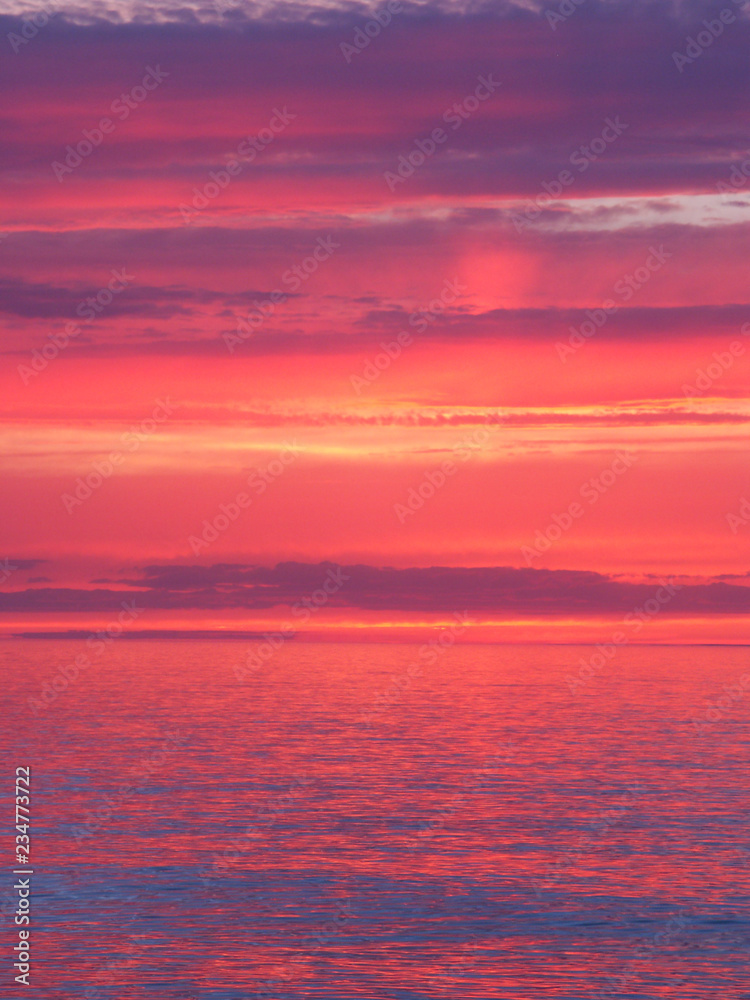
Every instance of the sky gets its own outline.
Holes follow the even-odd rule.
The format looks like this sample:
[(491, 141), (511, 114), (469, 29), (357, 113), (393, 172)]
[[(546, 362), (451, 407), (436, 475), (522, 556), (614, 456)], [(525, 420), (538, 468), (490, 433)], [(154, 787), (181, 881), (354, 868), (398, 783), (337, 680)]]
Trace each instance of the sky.
[(750, 469), (747, 450), (750, 335), (746, 255), (750, 201), (750, 142), (747, 118), (750, 5), (585, 0), (581, 3), (352, 3), (20, 2), (1, 3), (0, 261), (2, 492), (0, 496), (0, 604), (3, 634), (97, 628), (118, 618), (123, 601), (140, 601), (137, 629), (268, 630), (290, 622), (310, 637), (405, 638), (467, 616), (477, 641), (604, 641), (629, 613), (643, 624), (628, 642), (742, 642), (749, 603)]

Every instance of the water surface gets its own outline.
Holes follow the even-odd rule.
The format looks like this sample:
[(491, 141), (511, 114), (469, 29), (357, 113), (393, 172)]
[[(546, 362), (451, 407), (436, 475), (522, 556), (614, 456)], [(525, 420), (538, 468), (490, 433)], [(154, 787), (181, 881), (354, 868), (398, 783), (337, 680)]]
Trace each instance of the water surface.
[(4, 751), (8, 788), (16, 766), (30, 764), (33, 772), (33, 985), (23, 995), (48, 1000), (73, 997), (232, 1000), (251, 997), (414, 1000), (428, 997), (581, 1000), (595, 997), (748, 999), (748, 775), (750, 695), (739, 684), (750, 668), (747, 648), (623, 647), (603, 673), (572, 693), (566, 680), (593, 651), (586, 647), (458, 646), (427, 663), (414, 645), (288, 643), (239, 683), (233, 668), (244, 663), (248, 646), (238, 642), (117, 642), (34, 716), (27, 703), (86, 647), (78, 641), (3, 642), (7, 700)]

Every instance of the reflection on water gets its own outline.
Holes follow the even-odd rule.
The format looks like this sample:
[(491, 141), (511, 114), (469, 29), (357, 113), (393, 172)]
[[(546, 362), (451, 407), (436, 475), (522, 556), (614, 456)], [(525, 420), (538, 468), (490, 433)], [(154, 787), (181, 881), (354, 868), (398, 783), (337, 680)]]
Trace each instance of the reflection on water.
[(747, 778), (750, 694), (741, 684), (750, 662), (743, 648), (679, 647), (623, 648), (601, 676), (573, 693), (566, 680), (588, 648), (458, 646), (411, 673), (418, 646), (288, 643), (241, 684), (233, 671), (247, 647), (234, 642), (122, 642), (53, 696), (35, 718), (27, 705), (83, 647), (75, 642), (27, 641), (3, 644), (10, 707), (3, 748), (9, 777), (18, 765), (32, 764), (34, 899), (32, 998), (206, 998), (457, 998), (586, 1000), (601, 997), (741, 1000), (749, 997)]

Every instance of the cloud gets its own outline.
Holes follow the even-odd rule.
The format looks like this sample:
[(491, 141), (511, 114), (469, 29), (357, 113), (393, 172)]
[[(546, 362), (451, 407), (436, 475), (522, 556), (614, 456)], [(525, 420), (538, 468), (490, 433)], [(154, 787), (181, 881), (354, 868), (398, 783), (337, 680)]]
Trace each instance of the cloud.
[[(342, 571), (343, 586), (327, 601), (327, 606), (365, 611), (443, 612), (468, 609), (483, 615), (501, 614), (546, 615), (574, 614), (584, 616), (627, 612), (653, 598), (663, 581), (643, 583), (625, 582), (597, 572), (503, 567), (439, 567), (399, 569), (357, 565), (339, 567), (327, 561), (319, 564), (287, 562), (268, 567), (238, 564), (194, 565), (150, 565), (139, 574), (119, 581), (97, 581), (114, 585), (105, 589), (85, 590), (47, 588), (0, 595), (0, 609), (7, 611), (67, 612), (104, 611), (137, 594), (138, 603), (149, 609), (258, 610), (293, 605), (320, 588), (328, 573)], [(669, 603), (670, 614), (736, 614), (750, 612), (750, 588), (731, 584), (721, 580), (683, 585)]]
[[(436, 126), (445, 125), (443, 113), (472, 92), (479, 75), (494, 72), (503, 82), (497, 94), (450, 134), (448, 144), (394, 191), (394, 199), (535, 195), (566, 166), (577, 149), (598, 137), (608, 117), (619, 116), (628, 126), (623, 135), (585, 167), (573, 166), (575, 198), (597, 194), (713, 191), (734, 156), (747, 146), (742, 98), (750, 78), (747, 58), (750, 23), (740, 12), (705, 55), (679, 74), (672, 58), (713, 9), (707, 2), (674, 7), (671, 3), (587, 0), (556, 32), (550, 29), (542, 2), (534, 9), (505, 2), (409, 5), (354, 63), (347, 65), (340, 50), (368, 9), (329, 3), (242, 5), (232, 17), (222, 16), (214, 4), (117, 4), (116, 23), (101, 22), (94, 3), (73, 5), (89, 23), (76, 25), (58, 14), (22, 54), (3, 65), (6, 116), (13, 122), (0, 162), (16, 185), (19, 170), (59, 193), (68, 189), (53, 178), (49, 165), (85, 127), (91, 127), (123, 90), (133, 86), (149, 62), (161, 62), (171, 75), (161, 89), (79, 168), (82, 177), (108, 179), (111, 197), (143, 178), (170, 184), (178, 197), (168, 203), (171, 210), (246, 135), (260, 127), (279, 101), (298, 116), (283, 136), (236, 184), (238, 189), (270, 178), (302, 192), (336, 183), (345, 192), (384, 196), (383, 174)], [(59, 107), (70, 107), (68, 134), (60, 129)], [(17, 20), (0, 18), (0, 34), (19, 27)], [(158, 117), (164, 126), (156, 139), (153, 126)]]
[[(269, 291), (253, 290), (242, 292), (222, 292), (204, 289), (168, 286), (155, 287), (132, 284), (126, 288), (126, 294), (115, 298), (105, 307), (107, 317), (124, 316), (162, 318), (192, 315), (201, 308), (219, 304), (238, 308), (249, 306), (255, 298), (268, 297)], [(82, 314), (76, 312), (78, 306), (89, 297), (95, 297), (102, 288), (84, 287), (64, 287), (50, 283), (30, 282), (22, 278), (0, 278), (0, 313), (36, 319), (69, 318)]]

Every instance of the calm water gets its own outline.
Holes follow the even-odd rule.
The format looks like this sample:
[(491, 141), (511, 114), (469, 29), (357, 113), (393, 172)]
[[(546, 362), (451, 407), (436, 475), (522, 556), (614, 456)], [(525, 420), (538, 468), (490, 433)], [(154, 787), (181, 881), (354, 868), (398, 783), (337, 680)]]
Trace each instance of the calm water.
[[(565, 680), (591, 648), (462, 646), (448, 650), (414, 676), (419, 646), (289, 643), (240, 683), (233, 674), (249, 647), (237, 642), (126, 642), (116, 643), (33, 719), (26, 701), (86, 647), (76, 641), (3, 642), (6, 698), (3, 756), (9, 793), (16, 765), (32, 765), (34, 903), (32, 987), (16, 994), (34, 998), (329, 998), (483, 998), (581, 1000), (598, 997), (734, 1000), (750, 997), (748, 781), (750, 694), (733, 687), (750, 669), (748, 648), (622, 647), (607, 671), (572, 694)], [(4, 820), (3, 893), (12, 885), (11, 820)], [(2, 981), (12, 983), (8, 945)]]

